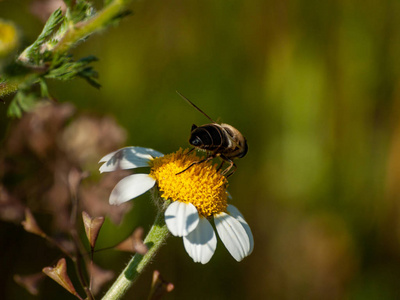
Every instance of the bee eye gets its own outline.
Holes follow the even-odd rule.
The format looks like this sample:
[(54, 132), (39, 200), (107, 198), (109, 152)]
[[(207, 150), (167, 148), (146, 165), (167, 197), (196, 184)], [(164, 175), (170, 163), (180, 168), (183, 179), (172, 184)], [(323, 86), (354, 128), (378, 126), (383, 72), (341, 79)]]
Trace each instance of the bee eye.
[(203, 144), (199, 137), (196, 137), (192, 139), (191, 138), (189, 142), (194, 146), (201, 146)]

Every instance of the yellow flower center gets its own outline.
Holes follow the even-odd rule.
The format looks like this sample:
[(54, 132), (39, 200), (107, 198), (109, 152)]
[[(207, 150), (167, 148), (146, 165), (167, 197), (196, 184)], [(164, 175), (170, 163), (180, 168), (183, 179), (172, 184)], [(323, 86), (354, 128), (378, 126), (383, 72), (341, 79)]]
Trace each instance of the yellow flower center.
[(17, 47), (18, 41), (17, 31), (15, 27), (10, 23), (2, 20), (0, 20), (0, 56), (3, 56), (7, 54), (13, 50)]
[(211, 164), (211, 162), (203, 163), (196, 163), (203, 160), (193, 152), (189, 154), (187, 150), (180, 149), (176, 152), (162, 157), (156, 158), (151, 161), (151, 169), (150, 176), (155, 179), (164, 199), (193, 204), (202, 216), (208, 217), (221, 212), (226, 212), (227, 204), (227, 179), (217, 171), (216, 166)]

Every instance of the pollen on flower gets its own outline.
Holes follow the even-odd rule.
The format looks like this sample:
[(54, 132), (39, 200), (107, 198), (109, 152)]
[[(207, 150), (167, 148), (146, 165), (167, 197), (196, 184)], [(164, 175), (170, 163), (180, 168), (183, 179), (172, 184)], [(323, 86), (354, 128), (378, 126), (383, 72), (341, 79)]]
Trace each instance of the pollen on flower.
[(216, 166), (211, 164), (211, 162), (195, 164), (185, 171), (177, 175), (180, 172), (184, 170), (193, 163), (202, 160), (194, 152), (190, 153), (186, 150), (179, 149), (177, 152), (153, 159), (150, 163), (151, 167), (150, 176), (156, 180), (160, 191), (163, 198), (174, 201), (178, 200), (185, 203), (190, 203), (194, 205), (202, 216), (208, 217), (221, 212), (226, 212), (227, 204), (227, 179), (217, 171)]

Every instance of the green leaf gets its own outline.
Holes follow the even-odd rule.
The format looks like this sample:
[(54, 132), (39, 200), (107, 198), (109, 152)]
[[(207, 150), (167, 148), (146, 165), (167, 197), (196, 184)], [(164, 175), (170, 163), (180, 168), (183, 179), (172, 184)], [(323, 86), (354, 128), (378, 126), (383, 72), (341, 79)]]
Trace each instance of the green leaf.
[(87, 1), (82, 0), (78, 0), (73, 8), (68, 10), (67, 16), (68, 20), (74, 23), (75, 24), (86, 20), (91, 17), (95, 14), (95, 10), (91, 3)]
[(10, 104), (8, 108), (7, 115), (10, 117), (15, 117), (19, 118), (21, 117), (23, 112), (27, 112), (33, 109), (37, 101), (36, 97), (32, 94), (25, 94), (24, 92), (20, 91), (19, 91), (13, 99)]
[(113, 0), (104, 0), (104, 6), (108, 6), (109, 4), (113, 2)]
[(51, 69), (49, 73), (44, 76), (45, 78), (61, 80), (71, 80), (77, 77), (81, 77), (88, 81), (88, 83), (97, 88), (101, 87), (97, 80), (98, 74), (93, 68), (90, 64), (91, 63), (98, 60), (96, 56), (88, 56), (75, 62), (71, 60), (65, 60), (67, 57), (58, 61), (58, 67)]
[(124, 17), (132, 15), (134, 13), (130, 10), (124, 10), (122, 11), (116, 15), (110, 20), (110, 24), (116, 26), (114, 25), (118, 25), (118, 24)]
[(54, 32), (57, 27), (64, 19), (61, 9), (58, 9), (52, 13), (45, 25), (41, 33), (35, 42), (30, 46), (24, 50), (20, 57), (21, 61), (27, 60), (36, 64), (40, 64), (43, 60), (42, 55), (40, 51), (40, 46), (44, 44)]
[(45, 80), (41, 78), (39, 81), (41, 93), (41, 96), (45, 98), (50, 98), (50, 94), (49, 93), (47, 84)]
[(78, 75), (84, 79), (91, 85), (96, 88), (100, 88), (101, 86), (97, 79), (98, 77), (98, 73), (92, 68), (90, 67), (83, 70), (83, 71), (78, 74)]
[(69, 0), (63, 0), (67, 7), (70, 8), (75, 4), (75, 1)]

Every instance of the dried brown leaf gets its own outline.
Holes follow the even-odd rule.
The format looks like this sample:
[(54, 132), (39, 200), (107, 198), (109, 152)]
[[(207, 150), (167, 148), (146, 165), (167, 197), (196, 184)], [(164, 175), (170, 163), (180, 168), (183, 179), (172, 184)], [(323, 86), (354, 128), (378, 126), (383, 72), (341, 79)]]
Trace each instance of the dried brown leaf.
[(40, 236), (45, 238), (47, 236), (46, 235), (38, 225), (34, 217), (29, 208), (25, 208), (25, 220), (21, 222), (22, 225), (26, 231)]
[(148, 299), (151, 300), (158, 300), (160, 299), (166, 294), (174, 289), (174, 285), (171, 283), (163, 279), (159, 271), (155, 270), (153, 273), (153, 277), (151, 289), (150, 294)]
[(98, 237), (99, 232), (105, 220), (104, 216), (98, 217), (93, 217), (95, 218), (90, 217), (88, 213), (84, 211), (83, 210), (82, 215), (83, 221), (85, 229), (86, 235), (88, 239), (92, 249), (95, 247), (95, 244)]
[(91, 284), (91, 290), (94, 295), (98, 294), (100, 291), (102, 286), (106, 283), (113, 279), (114, 275), (115, 275), (113, 271), (109, 270), (105, 270), (94, 264), (91, 264), (89, 268), (88, 269), (90, 270), (91, 274), (92, 281)]
[(73, 241), (70, 239), (66, 237), (60, 236), (55, 237), (57, 238), (53, 238), (49, 239), (52, 243), (58, 247), (64, 253), (70, 257), (74, 257), (76, 254), (76, 247)]
[(77, 297), (81, 299), (79, 295), (76, 291), (67, 273), (67, 266), (65, 258), (61, 258), (63, 259), (60, 259), (55, 267), (46, 267), (42, 270), (45, 274), (51, 278), (63, 287), (69, 292)]
[(45, 277), (45, 276), (46, 275), (41, 272), (33, 274), (22, 276), (17, 274), (13, 277), (15, 282), (27, 290), (30, 294), (34, 295), (38, 295), (39, 291), (39, 287), (42, 281)]
[(122, 251), (134, 253), (145, 254), (148, 250), (147, 246), (143, 243), (143, 228), (139, 227), (126, 239), (115, 247), (115, 249)]
[(68, 184), (71, 195), (77, 196), (78, 191), (80, 183), (81, 183), (82, 179), (83, 179), (89, 175), (85, 172), (80, 171), (78, 168), (71, 168), (71, 169), (68, 174)]
[[(21, 223), (24, 217), (24, 211), (25, 207), (18, 198), (12, 195), (3, 184), (0, 184), (0, 220), (9, 222), (13, 222), (17, 224)], [(0, 160), (0, 168), (1, 172), (4, 172), (6, 168)]]

